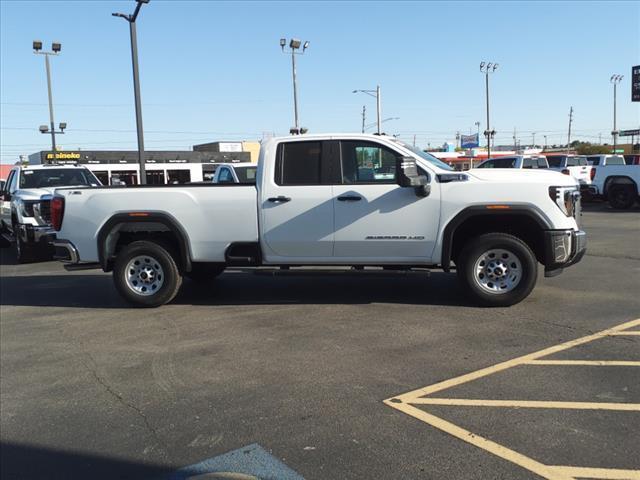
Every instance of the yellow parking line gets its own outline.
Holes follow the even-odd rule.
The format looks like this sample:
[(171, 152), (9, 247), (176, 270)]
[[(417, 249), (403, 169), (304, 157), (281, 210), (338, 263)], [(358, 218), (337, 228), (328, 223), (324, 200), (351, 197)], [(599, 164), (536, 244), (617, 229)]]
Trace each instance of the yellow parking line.
[(548, 466), (481, 436), (464, 429), (420, 409), (407, 404), (403, 404), (391, 403), (391, 400), (385, 400), (384, 403), (447, 433), (459, 439), (483, 449), (499, 457), (509, 461), (541, 476), (549, 480), (575, 480), (573, 476), (567, 474), (553, 467)]
[(530, 361), (581, 345), (606, 336), (640, 325), (640, 319), (636, 319), (606, 330), (590, 335), (560, 344), (529, 354), (513, 359), (479, 370), (403, 394), (399, 396), (394, 397), (404, 402), (411, 402), (411, 400), (422, 396), (428, 395), (474, 380), (526, 363)]
[(557, 365), (638, 366), (639, 362), (635, 361), (579, 360), (538, 360), (542, 358), (610, 335), (640, 335), (640, 330), (628, 331), (632, 328), (640, 327), (640, 319), (636, 319), (600, 332), (557, 345), (466, 374), (384, 400), (385, 404), (426, 423), (461, 440), (476, 446), (550, 480), (574, 480), (581, 478), (616, 480), (640, 480), (640, 470), (629, 470), (546, 465), (429, 413), (413, 405), (446, 405), (533, 408), (596, 409), (634, 411), (640, 411), (640, 404), (576, 402), (462, 399), (425, 397), (429, 395), (511, 368), (522, 365)]
[(565, 466), (552, 466), (551, 468), (555, 471), (576, 478), (581, 478), (609, 480), (640, 480), (640, 471), (636, 470), (611, 469), (603, 468), (577, 467)]
[(640, 411), (640, 404), (624, 403), (571, 402), (557, 401), (543, 401), (509, 400), (477, 399), (441, 398), (425, 397), (412, 400), (410, 404), (419, 405), (436, 405), (459, 406), (500, 407), (531, 408), (564, 409), (599, 410), (634, 411)]
[(528, 365), (546, 365), (587, 366), (629, 366), (640, 367), (640, 361), (618, 361), (596, 360), (532, 360), (522, 363)]

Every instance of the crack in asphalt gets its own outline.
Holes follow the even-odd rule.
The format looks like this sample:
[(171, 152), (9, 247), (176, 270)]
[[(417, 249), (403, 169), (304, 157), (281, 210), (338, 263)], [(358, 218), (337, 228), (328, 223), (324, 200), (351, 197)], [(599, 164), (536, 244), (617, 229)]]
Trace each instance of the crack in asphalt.
[[(113, 389), (97, 372), (84, 362), (82, 362), (83, 365), (100, 385), (122, 405), (135, 412), (143, 421), (146, 428), (152, 435), (158, 443), (161, 443), (158, 433), (153, 427), (142, 410), (134, 404), (129, 402), (120, 394)], [(94, 363), (93, 359), (90, 354), (86, 354), (92, 361)]]

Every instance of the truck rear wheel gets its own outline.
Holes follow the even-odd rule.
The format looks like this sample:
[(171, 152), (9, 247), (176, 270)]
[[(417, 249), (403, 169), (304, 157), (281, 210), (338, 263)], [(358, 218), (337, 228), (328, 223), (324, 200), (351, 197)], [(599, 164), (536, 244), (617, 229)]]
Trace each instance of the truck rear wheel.
[(537, 259), (527, 244), (518, 238), (508, 234), (500, 233), (488, 233), (470, 240), (463, 248), (458, 257), (458, 277), (473, 299), (483, 306), (500, 307), (510, 306), (520, 302), (530, 294), (534, 287), (537, 279)]
[(607, 195), (609, 203), (612, 208), (625, 210), (631, 208), (635, 202), (635, 192), (632, 185), (621, 184), (623, 185), (614, 185), (609, 187)]
[(126, 246), (118, 255), (114, 266), (113, 277), (116, 289), (124, 298), (135, 306), (144, 307), (156, 307), (170, 302), (176, 295), (182, 283), (182, 277), (174, 259), (169, 251), (163, 246), (151, 241), (136, 241)]

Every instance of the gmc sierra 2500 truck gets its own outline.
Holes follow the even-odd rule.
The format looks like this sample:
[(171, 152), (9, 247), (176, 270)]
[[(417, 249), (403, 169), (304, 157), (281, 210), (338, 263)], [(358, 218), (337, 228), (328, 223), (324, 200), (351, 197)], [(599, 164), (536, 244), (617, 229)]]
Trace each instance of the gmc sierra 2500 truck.
[(243, 183), (58, 189), (51, 203), (52, 222), (57, 232), (56, 247), (60, 258), (81, 268), (99, 267), (112, 272), (116, 288), (123, 297), (137, 306), (158, 306), (173, 300), (184, 278), (210, 279), (229, 267), (353, 266), (357, 268), (378, 267), (393, 269), (428, 268), (455, 269), (465, 289), (478, 303), (488, 306), (508, 306), (527, 298), (537, 281), (538, 263), (543, 264), (546, 276), (552, 276), (580, 260), (586, 251), (586, 237), (577, 224), (581, 212), (579, 187), (572, 177), (549, 171), (482, 169), (459, 173), (432, 156), (398, 140), (384, 136), (349, 134), (305, 135), (271, 139), (262, 144), (255, 185)]

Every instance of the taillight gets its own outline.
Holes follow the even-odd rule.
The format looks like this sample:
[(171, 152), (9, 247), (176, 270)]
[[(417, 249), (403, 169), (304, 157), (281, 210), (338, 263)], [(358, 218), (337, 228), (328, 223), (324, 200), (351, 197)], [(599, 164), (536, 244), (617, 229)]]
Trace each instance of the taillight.
[(64, 213), (64, 197), (53, 197), (50, 204), (51, 220), (52, 226), (56, 231), (60, 231), (61, 229)]
[(563, 169), (561, 173), (566, 175), (570, 175), (570, 171), (569, 170), (565, 168), (566, 169)]
[(596, 173), (596, 168), (594, 167), (593, 166), (590, 172), (590, 180), (593, 181), (595, 177)]

